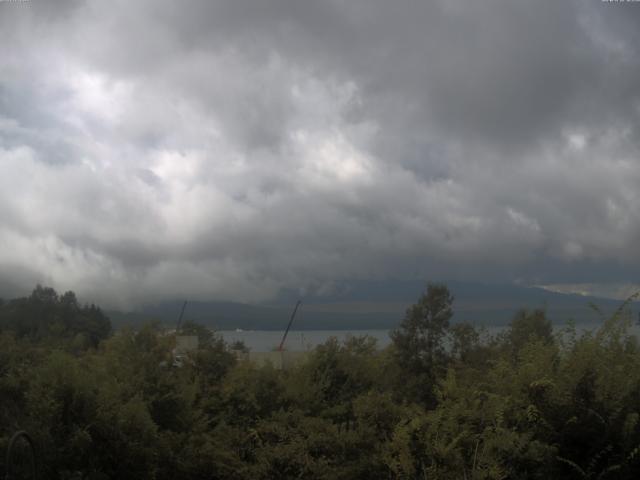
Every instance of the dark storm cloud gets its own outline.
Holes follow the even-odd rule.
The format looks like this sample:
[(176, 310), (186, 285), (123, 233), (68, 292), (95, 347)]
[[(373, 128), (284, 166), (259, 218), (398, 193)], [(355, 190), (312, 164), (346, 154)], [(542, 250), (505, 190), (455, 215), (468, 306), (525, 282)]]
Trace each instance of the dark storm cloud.
[(338, 1), (302, 2), (290, 0), (245, 1), (0, 2), (0, 20), (8, 47), (0, 62), (0, 263), (5, 281), (19, 286), (39, 280), (107, 302), (127, 306), (169, 296), (264, 300), (282, 288), (317, 288), (357, 278), (463, 278), (544, 283), (629, 282), (638, 271), (640, 230), (638, 144), (640, 101), (639, 7), (631, 3), (569, 1)]

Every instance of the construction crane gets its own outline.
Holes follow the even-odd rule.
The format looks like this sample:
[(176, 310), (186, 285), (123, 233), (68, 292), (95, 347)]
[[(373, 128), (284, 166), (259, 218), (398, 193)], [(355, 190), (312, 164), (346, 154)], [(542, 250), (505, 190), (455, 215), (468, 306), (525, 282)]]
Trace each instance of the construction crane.
[(302, 301), (298, 300), (293, 311), (286, 329), (280, 344), (278, 348), (278, 351), (282, 352), (284, 348), (284, 344), (286, 340), (289, 331), (301, 302)]
[(181, 311), (179, 315), (177, 324), (176, 329), (176, 333), (178, 333), (181, 326), (184, 313), (187, 305), (187, 301), (185, 300), (182, 306)]
[(197, 336), (187, 335), (180, 335), (184, 313), (188, 302), (185, 300), (182, 306), (178, 319), (176, 327), (176, 346), (173, 351), (174, 356), (173, 367), (182, 367), (187, 354), (189, 352), (198, 348), (198, 341)]

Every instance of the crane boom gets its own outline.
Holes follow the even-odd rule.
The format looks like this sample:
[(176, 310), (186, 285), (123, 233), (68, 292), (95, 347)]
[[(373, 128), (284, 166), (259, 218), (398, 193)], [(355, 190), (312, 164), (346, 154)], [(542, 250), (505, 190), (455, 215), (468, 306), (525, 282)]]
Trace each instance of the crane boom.
[(183, 316), (186, 308), (187, 302), (186, 300), (185, 300), (182, 306), (180, 314), (178, 320), (176, 328), (176, 332), (177, 334), (181, 326)]
[(300, 306), (301, 302), (302, 301), (298, 300), (293, 311), (286, 329), (280, 344), (278, 348), (278, 351), (282, 352), (284, 347), (284, 344), (293, 321), (299, 306)]

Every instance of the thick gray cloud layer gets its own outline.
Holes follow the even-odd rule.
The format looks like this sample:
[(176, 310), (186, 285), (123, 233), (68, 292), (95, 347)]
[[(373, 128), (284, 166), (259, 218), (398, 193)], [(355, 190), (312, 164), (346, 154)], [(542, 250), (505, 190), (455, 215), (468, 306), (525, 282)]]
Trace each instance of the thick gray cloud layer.
[(637, 281), (640, 263), (640, 27), (640, 3), (588, 1), (449, 0), (388, 2), (371, 0), (151, 1), (34, 1), (0, 3), (3, 52), (0, 61), (0, 289), (9, 293), (44, 282), (111, 305), (128, 306), (167, 297), (265, 300), (284, 287), (323, 291), (352, 278), (459, 278), (557, 284)]

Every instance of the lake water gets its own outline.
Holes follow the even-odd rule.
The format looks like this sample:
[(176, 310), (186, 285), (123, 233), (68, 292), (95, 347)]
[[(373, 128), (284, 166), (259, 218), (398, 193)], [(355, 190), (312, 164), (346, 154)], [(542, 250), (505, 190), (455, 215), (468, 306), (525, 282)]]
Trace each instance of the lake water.
[[(382, 348), (388, 345), (391, 341), (388, 330), (311, 330), (309, 331), (290, 331), (285, 342), (285, 349), (292, 351), (304, 351), (309, 350), (325, 342), (331, 337), (336, 337), (340, 342), (351, 336), (362, 336), (367, 335), (376, 339), (378, 347)], [(226, 331), (218, 331), (223, 337), (226, 342), (231, 343), (237, 341), (243, 341), (250, 350), (256, 352), (272, 351), (278, 347), (282, 339), (283, 331), (262, 331), (258, 330), (236, 331)]]
[[(310, 330), (308, 331), (290, 331), (285, 342), (285, 349), (292, 351), (304, 351), (309, 350), (325, 342), (331, 337), (336, 337), (340, 342), (351, 336), (362, 336), (367, 335), (376, 339), (378, 348), (383, 348), (390, 344), (389, 330)], [(258, 330), (236, 331), (224, 331), (217, 331), (222, 335), (225, 341), (229, 343), (242, 340), (252, 352), (265, 352), (275, 350), (282, 340), (283, 331), (264, 331)], [(494, 335), (506, 328), (501, 326), (483, 326), (484, 335)], [(579, 335), (586, 330), (593, 330), (599, 326), (595, 324), (580, 324), (575, 327)], [(635, 335), (640, 336), (640, 328), (636, 323), (631, 330)], [(563, 329), (564, 325), (556, 325), (554, 330)]]

